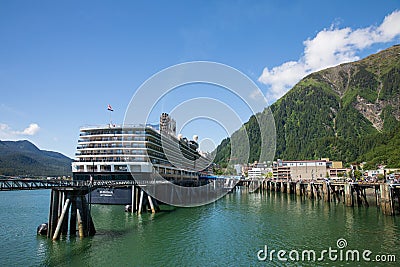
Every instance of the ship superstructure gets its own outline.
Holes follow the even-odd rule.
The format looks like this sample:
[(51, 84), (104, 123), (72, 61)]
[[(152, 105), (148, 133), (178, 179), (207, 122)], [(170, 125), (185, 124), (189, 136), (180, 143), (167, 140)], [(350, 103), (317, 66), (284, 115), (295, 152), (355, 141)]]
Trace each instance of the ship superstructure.
[[(197, 136), (192, 141), (180, 136), (176, 137), (176, 123), (168, 114), (164, 113), (160, 117), (160, 125), (122, 125), (90, 126), (81, 128), (77, 147), (76, 160), (72, 163), (73, 179), (78, 180), (129, 180), (133, 179), (137, 180), (145, 178), (155, 172), (174, 183), (186, 185), (198, 182), (200, 172), (208, 168), (211, 161), (198, 152)], [(118, 203), (124, 204), (129, 203), (130, 199), (129, 191), (118, 197), (117, 189), (110, 191), (98, 189), (92, 197), (94, 201), (103, 194), (107, 199), (102, 199), (107, 203), (114, 204), (110, 197), (119, 198)], [(99, 204), (104, 202), (98, 200)]]

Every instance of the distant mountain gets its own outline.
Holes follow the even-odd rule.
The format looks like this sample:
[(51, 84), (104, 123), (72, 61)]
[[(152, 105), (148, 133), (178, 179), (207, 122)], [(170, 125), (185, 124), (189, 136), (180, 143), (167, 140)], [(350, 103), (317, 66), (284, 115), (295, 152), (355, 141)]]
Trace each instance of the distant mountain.
[(14, 176), (20, 175), (45, 176), (52, 176), (71, 175), (71, 165), (72, 159), (68, 158), (60, 153), (56, 152), (41, 150), (29, 141), (24, 140), (22, 141), (0, 141), (0, 174)]
[[(277, 138), (275, 158), (280, 158), (289, 160), (298, 159), (316, 159), (322, 157), (328, 157), (346, 162), (365, 161), (372, 165), (383, 164), (393, 167), (400, 167), (400, 46), (396, 45), (359, 61), (343, 64), (311, 74), (304, 78), (285, 95), (270, 107), (275, 120)], [(250, 147), (250, 161), (263, 160), (257, 148), (260, 144), (260, 130), (254, 116), (241, 127), (248, 131)], [(220, 163), (226, 162), (229, 157), (240, 158), (240, 155), (230, 155), (230, 143), (240, 131), (240, 129), (229, 138), (225, 140), (217, 147), (215, 161)], [(260, 119), (266, 116), (267, 109), (256, 116)]]

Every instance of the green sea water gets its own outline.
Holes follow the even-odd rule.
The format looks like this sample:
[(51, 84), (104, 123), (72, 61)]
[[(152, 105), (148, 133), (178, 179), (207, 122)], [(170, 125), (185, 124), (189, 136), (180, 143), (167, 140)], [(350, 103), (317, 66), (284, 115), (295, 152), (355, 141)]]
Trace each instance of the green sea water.
[[(98, 233), (93, 237), (83, 239), (75, 238), (65, 238), (54, 242), (36, 234), (36, 227), (48, 220), (50, 190), (0, 192), (0, 225), (1, 235), (0, 266), (399, 266), (400, 258), (400, 218), (385, 216), (375, 207), (363, 208), (352, 208), (339, 204), (308, 200), (278, 192), (250, 193), (242, 188), (209, 205), (193, 208), (182, 208), (162, 207), (163, 211), (154, 215), (148, 214), (137, 215), (124, 212), (124, 206), (92, 205), (92, 216)], [(359, 262), (349, 256), (356, 250), (360, 256)], [(362, 258), (363, 251), (372, 251), (366, 259)], [(315, 252), (315, 259), (307, 257), (311, 250)], [(392, 262), (376, 262), (377, 258)]]

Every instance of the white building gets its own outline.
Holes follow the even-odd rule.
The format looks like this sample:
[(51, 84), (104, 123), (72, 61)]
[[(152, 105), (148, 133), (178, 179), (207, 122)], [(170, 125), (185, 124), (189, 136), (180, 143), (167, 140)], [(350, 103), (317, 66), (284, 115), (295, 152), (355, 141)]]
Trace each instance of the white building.
[(248, 170), (248, 177), (251, 178), (259, 178), (270, 172), (272, 173), (272, 168), (260, 167), (254, 167)]

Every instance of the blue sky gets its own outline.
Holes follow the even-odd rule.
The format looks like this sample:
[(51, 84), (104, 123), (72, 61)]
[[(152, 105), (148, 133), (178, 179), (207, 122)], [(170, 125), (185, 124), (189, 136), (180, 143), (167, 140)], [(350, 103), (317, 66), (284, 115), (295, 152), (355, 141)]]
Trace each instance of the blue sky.
[[(201, 60), (219, 62), (236, 68), (253, 80), (262, 91), (269, 103), (273, 103), (306, 74), (320, 69), (361, 58), (400, 42), (400, 3), (395, 1), (178, 1), (15, 1), (0, 0), (0, 140), (30, 140), (42, 149), (58, 151), (70, 157), (74, 156), (80, 126), (109, 123), (108, 103), (115, 108), (111, 119), (117, 123), (123, 123), (125, 111), (136, 89), (151, 76), (167, 67), (184, 62)], [(211, 125), (205, 125), (195, 132), (201, 137), (210, 138), (217, 144), (224, 136), (224, 131), (213, 130)], [(201, 96), (208, 95), (222, 101), (230, 98), (210, 89), (203, 89)], [(240, 117), (245, 121), (250, 114), (244, 113)], [(182, 99), (176, 98), (178, 105)]]

